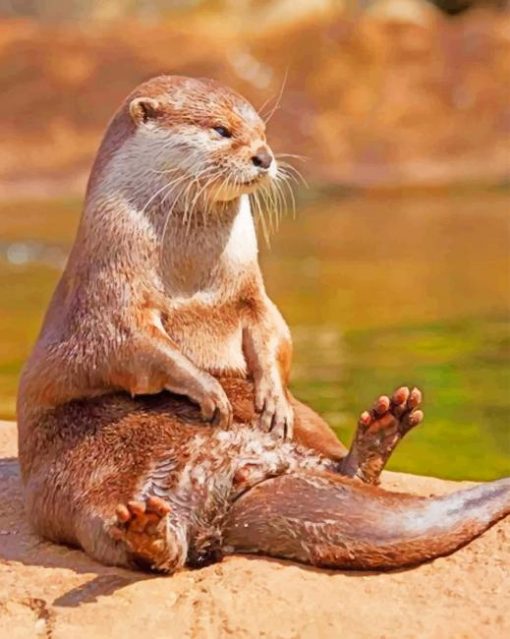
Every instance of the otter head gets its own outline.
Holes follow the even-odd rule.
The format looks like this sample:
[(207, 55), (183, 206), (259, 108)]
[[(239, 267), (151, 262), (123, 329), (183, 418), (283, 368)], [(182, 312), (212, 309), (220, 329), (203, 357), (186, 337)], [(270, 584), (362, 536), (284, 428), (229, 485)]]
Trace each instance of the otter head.
[(162, 193), (173, 191), (168, 199), (173, 200), (181, 196), (196, 202), (199, 197), (210, 203), (230, 201), (246, 193), (250, 193), (267, 184), (276, 176), (276, 161), (266, 139), (264, 123), (252, 106), (236, 92), (213, 80), (170, 76), (155, 78), (140, 86), (128, 100), (125, 107), (134, 126), (129, 146), (125, 151), (131, 157), (136, 156), (145, 169), (144, 180), (153, 183), (154, 189), (160, 188)]

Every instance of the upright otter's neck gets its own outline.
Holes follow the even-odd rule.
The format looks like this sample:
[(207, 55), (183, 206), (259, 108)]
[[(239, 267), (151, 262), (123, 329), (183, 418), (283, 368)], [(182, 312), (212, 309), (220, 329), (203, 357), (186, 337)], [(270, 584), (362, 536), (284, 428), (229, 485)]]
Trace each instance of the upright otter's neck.
[(162, 263), (164, 280), (171, 293), (189, 297), (199, 292), (211, 292), (224, 288), (225, 282), (229, 281), (236, 282), (247, 271), (257, 267), (257, 257), (258, 251), (256, 235), (248, 196), (242, 196), (232, 202), (215, 205), (208, 210), (206, 215), (202, 215), (200, 211), (192, 211), (192, 220), (187, 221), (185, 214), (172, 212), (162, 236)]

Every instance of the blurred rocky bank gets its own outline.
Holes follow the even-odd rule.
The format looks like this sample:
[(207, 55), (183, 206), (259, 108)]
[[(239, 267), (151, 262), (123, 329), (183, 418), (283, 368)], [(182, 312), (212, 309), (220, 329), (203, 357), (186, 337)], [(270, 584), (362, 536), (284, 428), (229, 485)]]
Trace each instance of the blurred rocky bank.
[(362, 3), (316, 1), (303, 3), (309, 10), (298, 10), (295, 2), (224, 3), (227, 9), (213, 10), (207, 2), (202, 8), (135, 17), (127, 14), (109, 19), (40, 20), (29, 17), (6, 17), (0, 21), (0, 176), (2, 195), (55, 192), (81, 192), (100, 137), (115, 108), (137, 83), (158, 73), (212, 76), (236, 88), (271, 118), (267, 127), (275, 151), (306, 156), (292, 161), (311, 181), (357, 188), (439, 187), (453, 185), (506, 185), (510, 175), (510, 12), (500, 3), (467, 11), (451, 17), (426, 0), (384, 0)]

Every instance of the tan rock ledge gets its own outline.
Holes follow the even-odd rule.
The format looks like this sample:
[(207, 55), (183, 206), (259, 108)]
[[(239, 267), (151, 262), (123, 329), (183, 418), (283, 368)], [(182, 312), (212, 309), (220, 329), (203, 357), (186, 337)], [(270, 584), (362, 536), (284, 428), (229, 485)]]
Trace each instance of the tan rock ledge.
[[(154, 577), (100, 565), (89, 559), (81, 552), (43, 542), (30, 533), (24, 518), (16, 453), (16, 424), (2, 423), (0, 430), (0, 636), (12, 639), (39, 637), (54, 639), (130, 638), (173, 639), (239, 639), (252, 638), (281, 639), (420, 638), (441, 639), (510, 637), (510, 517), (496, 526), (454, 555), (412, 569), (384, 574), (317, 570), (288, 562), (252, 557), (234, 557), (202, 570), (183, 572), (172, 577)], [(383, 485), (425, 495), (450, 491), (459, 487), (458, 483), (386, 472)]]

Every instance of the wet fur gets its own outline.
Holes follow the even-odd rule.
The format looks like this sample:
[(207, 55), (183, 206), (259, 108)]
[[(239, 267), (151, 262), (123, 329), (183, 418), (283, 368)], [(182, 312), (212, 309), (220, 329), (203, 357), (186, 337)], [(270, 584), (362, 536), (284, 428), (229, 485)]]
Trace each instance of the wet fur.
[[(174, 569), (208, 554), (211, 547), (222, 548), (222, 522), (235, 498), (264, 479), (297, 469), (335, 469), (335, 462), (291, 442), (283, 443), (271, 435), (258, 431), (250, 425), (255, 417), (252, 384), (241, 379), (223, 378), (222, 383), (234, 407), (234, 426), (229, 432), (203, 423), (196, 407), (181, 398), (168, 394), (132, 399), (125, 395), (111, 395), (93, 399), (74, 401), (45, 413), (40, 419), (37, 432), (21, 446), (21, 463), (27, 477), (26, 492), (32, 524), (41, 535), (58, 542), (81, 546), (91, 555), (103, 562), (133, 565), (135, 559), (108, 535), (108, 528), (114, 526), (116, 505), (132, 499), (142, 500), (151, 495), (162, 497), (171, 505), (171, 520), (180, 539), (186, 540), (187, 552), (181, 553)], [(44, 459), (38, 452), (45, 451)]]
[[(443, 497), (430, 499), (385, 491), (338, 474), (338, 463), (296, 443), (280, 441), (250, 425), (254, 417), (252, 384), (241, 379), (223, 378), (222, 383), (234, 407), (234, 426), (229, 432), (200, 422), (198, 409), (184, 399), (169, 394), (133, 399), (121, 394), (70, 403), (45, 414), (39, 424), (38, 435), (23, 444), (22, 463), (29, 476), (26, 486), (27, 504), (33, 526), (41, 535), (54, 541), (82, 547), (87, 553), (101, 562), (170, 573), (184, 566), (203, 566), (231, 552), (253, 552), (329, 567), (380, 569), (408, 566), (454, 551), (510, 512), (510, 480), (503, 480)], [(152, 495), (163, 499), (171, 508), (161, 543), (147, 555), (139, 545), (135, 551), (112, 534), (117, 525), (115, 507), (132, 499), (142, 502)], [(52, 452), (43, 459), (34, 454), (41, 450)]]

